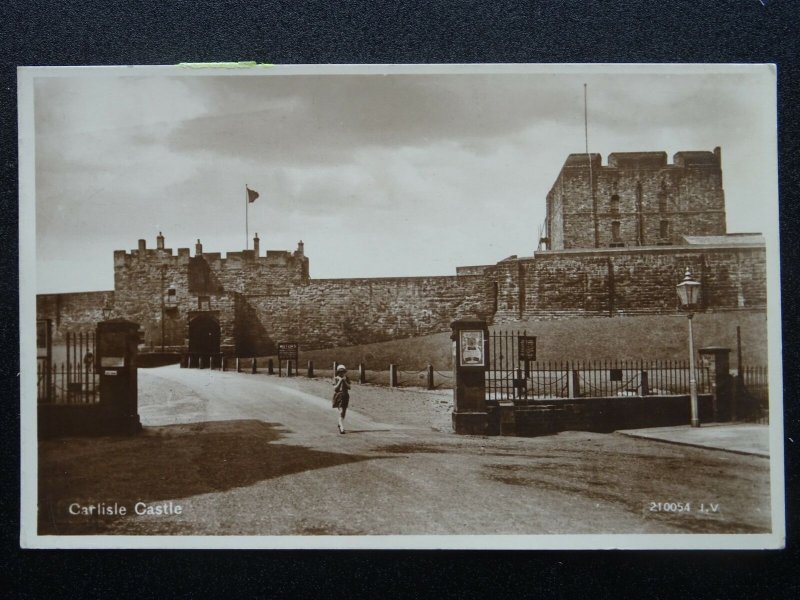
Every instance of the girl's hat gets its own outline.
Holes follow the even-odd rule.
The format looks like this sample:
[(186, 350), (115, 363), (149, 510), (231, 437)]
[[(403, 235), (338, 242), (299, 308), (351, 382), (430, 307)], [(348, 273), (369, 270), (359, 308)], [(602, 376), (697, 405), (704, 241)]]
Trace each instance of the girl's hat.
[(347, 370), (345, 366), (343, 365), (339, 365), (337, 368), (337, 372), (344, 371), (346, 371)]

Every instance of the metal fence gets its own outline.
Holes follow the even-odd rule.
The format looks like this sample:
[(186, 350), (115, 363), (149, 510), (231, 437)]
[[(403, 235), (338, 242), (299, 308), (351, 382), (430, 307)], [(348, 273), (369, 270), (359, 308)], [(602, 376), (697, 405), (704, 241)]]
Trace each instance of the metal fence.
[[(658, 361), (626, 361), (606, 360), (584, 361), (546, 361), (526, 360), (520, 357), (520, 338), (526, 338), (526, 332), (492, 332), (489, 337), (490, 357), (486, 377), (487, 400), (629, 396), (668, 395), (683, 395), (689, 393), (690, 372), (689, 361), (662, 360)], [(699, 393), (710, 393), (711, 375), (707, 367), (695, 367), (695, 377)]]
[(739, 381), (741, 387), (737, 387), (736, 393), (738, 394), (737, 403), (744, 411), (749, 420), (759, 423), (769, 424), (769, 401), (768, 368), (763, 366), (742, 367), (739, 372)]
[(64, 345), (54, 344), (52, 349), (37, 359), (37, 399), (39, 403), (92, 403), (99, 402), (99, 388), (98, 377), (95, 371), (94, 358), (96, 351), (95, 332), (67, 332)]
[[(515, 368), (491, 368), (486, 373), (487, 399), (529, 399), (666, 395), (683, 395), (689, 393), (690, 369), (687, 361), (554, 361), (530, 362)], [(698, 393), (709, 393), (711, 377), (708, 367), (697, 367), (695, 371)]]

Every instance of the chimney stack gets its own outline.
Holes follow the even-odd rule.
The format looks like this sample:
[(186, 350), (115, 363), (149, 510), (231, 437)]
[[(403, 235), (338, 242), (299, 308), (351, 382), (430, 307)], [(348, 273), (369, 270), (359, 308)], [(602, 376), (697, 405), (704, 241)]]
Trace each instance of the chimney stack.
[(203, 254), (203, 248), (199, 238), (198, 240), (197, 238), (197, 242), (195, 246), (195, 256), (199, 256)]
[(138, 249), (139, 253), (144, 254), (146, 250), (146, 240), (144, 239), (139, 239), (138, 242)]
[(259, 241), (258, 233), (255, 233), (255, 236), (253, 240), (253, 248), (255, 256), (258, 257), (259, 255), (260, 248), (259, 247)]
[(162, 250), (164, 249), (164, 237), (161, 231), (158, 235), (157, 238), (157, 249)]
[(297, 250), (296, 253), (301, 256), (304, 255), (304, 244), (302, 240), (298, 242)]

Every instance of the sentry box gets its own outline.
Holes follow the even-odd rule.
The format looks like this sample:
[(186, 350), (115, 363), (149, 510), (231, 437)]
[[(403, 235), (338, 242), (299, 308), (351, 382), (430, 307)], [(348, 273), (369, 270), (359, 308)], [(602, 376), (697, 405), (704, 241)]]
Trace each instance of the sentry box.
[(131, 433), (141, 430), (140, 419), (138, 413), (138, 387), (137, 358), (140, 339), (139, 327), (137, 323), (121, 319), (115, 319), (98, 323), (96, 333), (96, 349), (95, 366), (100, 378), (100, 402), (110, 414), (116, 428)]

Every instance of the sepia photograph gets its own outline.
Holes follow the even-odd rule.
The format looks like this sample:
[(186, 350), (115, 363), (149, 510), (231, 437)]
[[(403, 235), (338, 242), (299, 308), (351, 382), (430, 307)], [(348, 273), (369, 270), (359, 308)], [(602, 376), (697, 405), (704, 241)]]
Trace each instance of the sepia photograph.
[(153, 548), (776, 549), (785, 545), (775, 66), (700, 64), (275, 65), (252, 63), (188, 63), (161, 67), (23, 67), (18, 70), (20, 195), (21, 545), (28, 548)]

